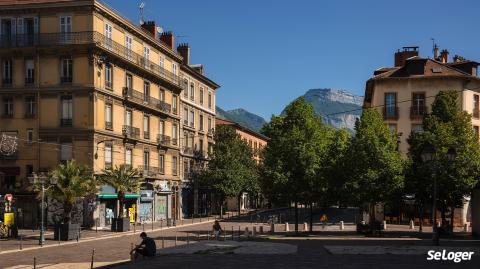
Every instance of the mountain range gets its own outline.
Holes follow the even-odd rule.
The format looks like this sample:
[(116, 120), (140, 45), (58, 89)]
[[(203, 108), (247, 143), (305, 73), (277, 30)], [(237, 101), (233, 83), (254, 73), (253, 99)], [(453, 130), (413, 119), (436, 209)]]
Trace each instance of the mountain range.
[[(355, 95), (347, 91), (343, 90), (327, 88), (320, 88), (318, 89), (309, 89), (303, 96), (306, 101), (312, 105), (317, 115), (321, 116), (324, 123), (328, 124), (336, 128), (346, 128), (349, 130), (353, 131), (356, 118), (360, 117), (362, 111), (363, 97)], [(220, 118), (236, 122), (243, 126), (258, 132), (267, 121), (263, 118), (244, 109), (240, 108), (226, 111), (217, 106), (217, 117)]]

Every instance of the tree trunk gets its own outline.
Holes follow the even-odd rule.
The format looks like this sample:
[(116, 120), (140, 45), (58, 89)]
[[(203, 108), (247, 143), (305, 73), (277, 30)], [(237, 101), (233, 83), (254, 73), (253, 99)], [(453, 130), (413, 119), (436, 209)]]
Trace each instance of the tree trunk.
[(299, 220), (298, 203), (299, 202), (295, 201), (295, 233), (298, 233), (298, 224)]
[(241, 201), (242, 193), (241, 191), (237, 198), (237, 207), (238, 215), (240, 215), (241, 211)]
[(312, 232), (313, 230), (313, 203), (310, 203), (310, 220), (309, 231)]
[(446, 222), (446, 218), (445, 205), (442, 205), (441, 210), (441, 219), (442, 221), (441, 226), (444, 226)]
[(124, 206), (125, 194), (122, 192), (118, 192), (119, 209), (118, 210), (118, 218), (123, 218)]
[(453, 233), (454, 217), (455, 210), (455, 206), (451, 206), (451, 221), (450, 226), (449, 228), (451, 233)]
[(63, 215), (63, 223), (65, 224), (69, 224), (71, 221), (71, 213), (73, 208), (73, 204), (69, 202), (64, 202), (63, 207), (64, 212)]
[(419, 221), (419, 232), (422, 232), (423, 230), (423, 218), (424, 208), (422, 203), (420, 206)]
[(370, 223), (368, 224), (372, 225), (375, 221), (375, 203), (373, 202), (371, 202), (369, 208)]

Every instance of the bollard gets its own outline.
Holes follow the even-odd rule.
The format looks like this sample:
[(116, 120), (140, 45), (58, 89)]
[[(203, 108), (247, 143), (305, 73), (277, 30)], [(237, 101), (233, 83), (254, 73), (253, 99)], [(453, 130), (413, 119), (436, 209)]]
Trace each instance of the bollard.
[(161, 220), (160, 225), (161, 223), (160, 227), (161, 226), (160, 228), (163, 229), (163, 220)]
[(133, 233), (135, 234), (136, 232), (136, 222), (133, 223), (134, 229)]
[(387, 228), (387, 224), (385, 220), (383, 222), (383, 229), (386, 230)]
[(162, 250), (164, 247), (164, 236), (162, 234)]
[(234, 239), (234, 229), (232, 225), (231, 230), (231, 238), (233, 242)]
[(254, 227), (253, 225), (252, 233), (252, 237), (256, 237), (256, 232), (257, 234), (256, 230), (257, 230), (255, 225)]
[(76, 238), (77, 244), (79, 241), (79, 236), (78, 233)]
[(285, 224), (285, 232), (289, 232), (289, 224), (287, 221)]
[(241, 228), (239, 225), (238, 230), (238, 238), (240, 241), (241, 232)]
[(78, 233), (79, 240), (81, 237), (81, 228), (79, 228)]
[(415, 228), (414, 223), (414, 222), (412, 219), (410, 222), (410, 229), (414, 229)]
[(95, 249), (94, 247), (92, 251), (91, 262), (91, 269), (95, 268), (94, 267), (94, 261)]
[(23, 250), (23, 235), (21, 235), (20, 238), (20, 250)]
[(208, 231), (207, 234), (207, 240), (210, 240), (210, 231)]
[(339, 226), (340, 230), (344, 230), (344, 222), (342, 221), (340, 221), (340, 228)]
[(250, 235), (249, 228), (247, 227), (245, 227), (244, 235), (245, 237), (249, 237)]
[(59, 227), (58, 232), (58, 242), (59, 246), (61, 242), (61, 232), (59, 231), (61, 231)]
[(194, 224), (194, 217), (192, 215), (192, 224)]
[(262, 224), (259, 228), (259, 233), (262, 234), (264, 233), (264, 228)]
[(36, 269), (36, 258), (34, 255), (33, 260), (33, 268)]
[(98, 233), (98, 219), (95, 219), (95, 232)]
[(197, 241), (200, 241), (200, 232), (197, 232)]
[(224, 232), (223, 235), (223, 240), (226, 241), (226, 232)]
[(270, 226), (270, 232), (271, 234), (275, 233), (275, 224), (272, 222)]
[(200, 224), (202, 221), (202, 217), (200, 217)]
[(186, 240), (187, 240), (187, 244), (189, 244), (189, 233), (187, 233)]
[(308, 226), (307, 222), (304, 222), (304, 231), (307, 232), (308, 230)]
[(175, 246), (177, 246), (177, 241), (178, 237), (177, 239), (177, 234), (175, 231)]

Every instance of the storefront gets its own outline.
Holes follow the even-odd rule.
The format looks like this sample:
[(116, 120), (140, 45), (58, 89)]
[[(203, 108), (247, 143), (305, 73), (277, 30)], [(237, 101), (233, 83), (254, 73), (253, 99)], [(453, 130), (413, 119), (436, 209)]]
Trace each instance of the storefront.
[(161, 180), (155, 187), (155, 197), (154, 206), (155, 210), (154, 214), (155, 216), (155, 220), (158, 221), (165, 220), (171, 218), (171, 214), (172, 196), (172, 192), (169, 186), (167, 181)]
[[(117, 217), (118, 213), (117, 209), (119, 205), (118, 196), (114, 188), (108, 185), (103, 185), (100, 192), (97, 196), (97, 205), (96, 209), (94, 213), (94, 217), (99, 227), (109, 227), (112, 223), (112, 219)], [(127, 193), (125, 196), (125, 201), (124, 216), (129, 217), (135, 219), (137, 216), (132, 216), (136, 211), (136, 206), (138, 199), (140, 196), (139, 194)]]

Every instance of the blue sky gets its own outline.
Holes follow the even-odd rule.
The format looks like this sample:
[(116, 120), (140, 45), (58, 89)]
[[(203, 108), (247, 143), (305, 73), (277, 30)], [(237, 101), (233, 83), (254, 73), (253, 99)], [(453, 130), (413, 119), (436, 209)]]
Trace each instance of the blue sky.
[[(434, 37), (441, 49), (447, 48), (452, 56), (458, 54), (470, 59), (480, 60), (479, 49), (480, 40), (478, 12), (480, 8), (479, 1), (413, 0), (392, 1), (380, 0), (338, 0), (332, 1), (310, 0), (239, 0), (235, 1), (219, 0), (185, 0), (179, 1), (145, 0), (144, 20), (154, 20), (166, 30), (172, 30), (177, 37), (176, 42), (188, 42), (191, 47), (191, 63), (204, 63), (207, 75), (222, 86), (217, 92), (217, 104), (224, 109), (244, 108), (268, 119), (273, 114), (279, 114), (285, 105), (311, 88), (338, 88), (347, 90), (363, 96), (365, 82), (378, 67), (393, 65), (393, 53), (403, 46), (420, 46), (420, 55), (432, 57), (432, 42), (430, 38)], [(111, 6), (133, 21), (138, 22), (139, 17), (138, 4), (142, 0), (104, 0)]]

